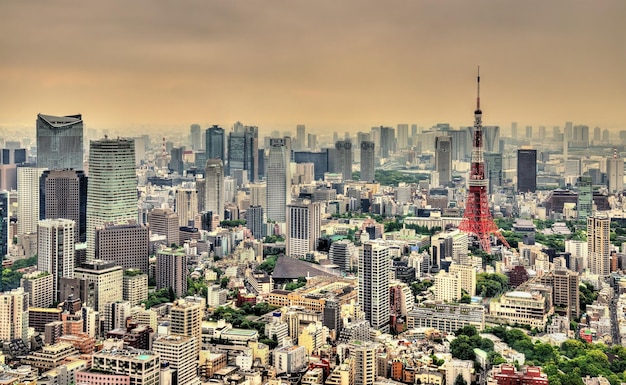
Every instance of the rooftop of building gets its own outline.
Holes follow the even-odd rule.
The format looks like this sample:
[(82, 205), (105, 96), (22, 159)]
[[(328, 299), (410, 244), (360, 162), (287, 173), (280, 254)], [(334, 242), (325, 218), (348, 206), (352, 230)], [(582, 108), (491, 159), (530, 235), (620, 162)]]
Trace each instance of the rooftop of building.
[(61, 128), (78, 123), (82, 122), (82, 115), (80, 114), (75, 115), (61, 116), (46, 115), (40, 113), (37, 117), (43, 120), (50, 125), (55, 128)]

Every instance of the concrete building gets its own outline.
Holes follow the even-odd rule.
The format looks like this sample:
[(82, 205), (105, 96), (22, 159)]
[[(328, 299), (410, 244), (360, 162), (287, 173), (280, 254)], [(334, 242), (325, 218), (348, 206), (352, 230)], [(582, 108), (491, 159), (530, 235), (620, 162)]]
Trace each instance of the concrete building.
[(138, 269), (148, 274), (149, 266), (149, 257), (150, 239), (148, 226), (138, 223), (135, 219), (124, 224), (120, 223), (119, 224), (107, 223), (96, 227), (95, 232), (95, 255), (96, 259), (114, 262), (117, 266), (121, 266), (125, 269)]
[(334, 166), (337, 173), (342, 175), (342, 180), (345, 181), (352, 180), (352, 144), (350, 140), (345, 140), (343, 141), (337, 141), (335, 144), (335, 148), (337, 164)]
[(87, 187), (87, 178), (84, 172), (79, 170), (45, 170), (40, 177), (39, 202), (39, 211), (40, 219), (56, 219), (63, 218), (72, 220), (76, 223), (75, 228), (75, 243), (86, 242), (86, 237)]
[(31, 167), (17, 167), (17, 174), (18, 208), (17, 217), (18, 215), (17, 235), (36, 233), (37, 229), (37, 225), (40, 218), (39, 207), (40, 209), (39, 194), (39, 181), (44, 169)]
[(537, 188), (537, 150), (533, 149), (519, 149), (517, 152), (517, 191), (526, 193), (529, 192), (535, 192)]
[(448, 136), (435, 136), (435, 171), (437, 171), (439, 175), (439, 185), (443, 186), (451, 182), (452, 178), (452, 137)]
[(198, 197), (196, 189), (186, 189), (180, 188), (176, 190), (175, 210), (178, 215), (179, 222), (179, 226), (183, 227), (195, 227), (195, 219), (198, 214)]
[(379, 330), (384, 333), (389, 332), (389, 317), (390, 313), (389, 286), (389, 279), (391, 268), (391, 260), (388, 247), (376, 242), (367, 242), (361, 247), (358, 268), (359, 291), (358, 289), (359, 302), (365, 314), (365, 317), (373, 328)]
[(208, 159), (206, 163), (205, 172), (205, 194), (204, 198), (205, 202), (205, 210), (210, 211), (219, 216), (220, 220), (224, 220), (225, 195), (224, 174), (224, 167), (223, 162), (218, 159)]
[(11, 341), (15, 339), (22, 339), (23, 343), (28, 343), (28, 328), (29, 324), (28, 301), (29, 301), (28, 294), (21, 287), (8, 292), (4, 292), (0, 293), (0, 340), (7, 341)]
[(140, 270), (125, 270), (123, 277), (123, 287), (122, 296), (124, 301), (128, 301), (133, 306), (138, 305), (143, 301), (148, 300), (148, 275)]
[(596, 216), (587, 218), (587, 244), (589, 269), (592, 274), (596, 274), (602, 277), (608, 277), (610, 273), (610, 218), (606, 217)]
[(187, 336), (193, 339), (193, 343), (195, 344), (195, 352), (194, 359), (199, 355), (202, 338), (202, 325), (203, 307), (201, 303), (179, 299), (170, 310), (170, 334), (173, 335)]
[(266, 205), (267, 211), (267, 219), (275, 222), (282, 223), (286, 223), (286, 207), (291, 201), (291, 179), (289, 163), (289, 154), (284, 139), (271, 138), (266, 176), (266, 184), (267, 190), (266, 195), (267, 201)]
[(34, 272), (23, 275), (21, 281), (21, 286), (28, 295), (29, 300), (28, 303), (29, 307), (44, 308), (50, 307), (55, 300), (54, 297), (54, 281), (52, 273), (36, 271)]
[[(160, 356), (150, 351), (138, 350), (125, 350), (114, 349), (110, 350), (102, 350), (93, 354), (91, 364), (91, 369), (87, 371), (76, 372), (76, 379), (77, 383), (83, 383), (109, 385), (116, 384), (121, 380), (118, 376), (129, 377), (129, 384), (142, 385), (154, 385), (159, 384), (159, 375), (161, 364), (161, 360)], [(114, 374), (116, 377), (109, 376)]]
[(306, 348), (303, 346), (298, 346), (288, 345), (275, 349), (273, 359), (274, 366), (276, 370), (276, 374), (284, 374), (282, 373), (290, 374), (299, 372), (307, 366), (307, 359)]
[(451, 302), (455, 302), (460, 300), (462, 295), (461, 286), (461, 281), (459, 274), (442, 270), (440, 270), (435, 276), (435, 283), (432, 288), (434, 294), (434, 298), (436, 301)]
[[(350, 345), (354, 368), (354, 385), (373, 385), (377, 375), (376, 370), (376, 345), (368, 342), (354, 341)], [(386, 373), (381, 373), (382, 377), (386, 375)]]
[(552, 310), (549, 305), (550, 301), (545, 298), (543, 294), (535, 291), (531, 292), (523, 291), (514, 291), (503, 294), (500, 298), (492, 300), (489, 305), (489, 314), (491, 322), (500, 322), (510, 324), (517, 323), (527, 325), (543, 330), (547, 322), (547, 317), (551, 314)]
[(407, 313), (407, 327), (409, 330), (415, 328), (427, 328), (432, 327), (444, 333), (448, 333), (453, 332), (465, 326), (471, 325), (475, 326), (477, 330), (483, 330), (485, 327), (485, 311), (484, 307), (479, 305), (459, 304), (448, 304), (427, 302), (415, 307)]
[(39, 271), (51, 273), (53, 277), (53, 293), (55, 301), (64, 300), (59, 298), (59, 278), (74, 278), (75, 258), (75, 222), (68, 219), (49, 219), (39, 221), (37, 229), (37, 247), (38, 251), (37, 266)]
[(100, 260), (94, 260), (74, 269), (74, 274), (75, 278), (84, 279), (94, 284), (96, 294), (95, 297), (95, 309), (103, 315), (104, 309), (104, 304), (123, 300), (123, 268), (120, 266), (116, 266), (113, 262), (109, 262)]
[(618, 157), (616, 150), (613, 156), (606, 159), (607, 182), (609, 193), (619, 193), (623, 191), (624, 187), (624, 162), (623, 158)]
[(156, 274), (155, 274), (157, 289), (172, 288), (177, 297), (183, 297), (187, 291), (187, 279), (188, 275), (187, 262), (188, 259), (184, 248), (174, 248), (168, 247), (160, 250), (157, 253)]
[(321, 236), (321, 206), (320, 202), (312, 202), (308, 200), (293, 202), (287, 206), (287, 226), (286, 249), (287, 256), (299, 258), (304, 258), (308, 253), (316, 250), (318, 240)]
[(368, 141), (363, 141), (360, 145), (360, 180), (367, 182), (375, 182), (375, 146), (374, 142)]
[(148, 213), (148, 222), (151, 234), (157, 234), (166, 237), (166, 242), (168, 246), (173, 244), (178, 245), (180, 242), (180, 235), (179, 230), (180, 228), (178, 215), (172, 210), (168, 208), (155, 208)]
[(200, 380), (196, 374), (196, 361), (195, 342), (193, 338), (181, 335), (159, 335), (154, 341), (152, 347), (153, 352), (159, 355), (162, 362), (168, 362), (171, 368), (175, 370), (178, 382), (178, 384), (200, 384)]
[(266, 228), (264, 220), (264, 210), (262, 206), (250, 206), (246, 211), (246, 226), (251, 232), (253, 236), (257, 239), (263, 239), (266, 234)]
[(249, 183), (250, 199), (250, 206), (261, 206), (266, 211), (267, 199), (266, 194), (267, 190), (267, 186), (265, 182), (261, 183)]
[(580, 290), (579, 292), (580, 279), (579, 274), (565, 268), (561, 268), (550, 272), (539, 277), (539, 282), (544, 285), (551, 287), (553, 296), (552, 301), (553, 305), (558, 308), (567, 308), (567, 314), (573, 319), (579, 318), (581, 314), (580, 307)]
[(87, 211), (87, 261), (95, 260), (95, 228), (106, 223), (117, 223), (129, 220), (137, 220), (138, 216), (135, 165), (135, 148), (133, 139), (104, 139), (90, 142)]
[(81, 115), (57, 116), (38, 114), (36, 123), (37, 147), (37, 167), (51, 169), (51, 170), (72, 169), (79, 170), (83, 169), (83, 121)]
[(459, 277), (460, 288), (466, 291), (470, 296), (474, 296), (476, 291), (476, 269), (472, 266), (453, 263), (451, 264), (449, 269), (450, 273), (455, 274)]

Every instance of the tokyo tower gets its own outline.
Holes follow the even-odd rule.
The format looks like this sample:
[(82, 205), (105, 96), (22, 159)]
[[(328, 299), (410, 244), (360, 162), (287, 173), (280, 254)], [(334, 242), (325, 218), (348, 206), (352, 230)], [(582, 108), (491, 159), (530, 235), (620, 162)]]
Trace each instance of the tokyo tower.
[(488, 185), (488, 180), (485, 176), (485, 171), (483, 151), (482, 112), (480, 108), (480, 75), (478, 69), (477, 84), (477, 102), (475, 114), (471, 162), (471, 167), (469, 181), (469, 188), (463, 220), (459, 226), (460, 230), (477, 237), (480, 244), (481, 249), (488, 253), (491, 251), (490, 236), (494, 233), (508, 248), (508, 244), (504, 238), (499, 232), (490, 212), (488, 195), (487, 191)]

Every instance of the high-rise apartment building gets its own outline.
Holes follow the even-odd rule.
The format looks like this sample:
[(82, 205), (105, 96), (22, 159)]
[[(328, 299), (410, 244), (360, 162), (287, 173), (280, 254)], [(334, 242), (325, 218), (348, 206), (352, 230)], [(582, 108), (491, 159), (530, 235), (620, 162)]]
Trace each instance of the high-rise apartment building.
[(206, 130), (206, 145), (205, 149), (206, 153), (206, 159), (219, 159), (225, 162), (225, 133), (224, 129), (216, 125), (214, 125)]
[(537, 150), (533, 149), (518, 149), (517, 154), (517, 191), (526, 193), (529, 192), (535, 192), (537, 188)]
[(121, 266), (125, 269), (137, 269), (142, 271), (147, 274), (149, 270), (149, 248), (150, 244), (149, 230), (148, 226), (139, 223), (135, 220), (129, 221), (125, 224), (116, 224), (108, 223), (101, 226), (97, 226), (95, 230), (95, 258), (101, 260), (114, 262), (116, 266)]
[(201, 303), (179, 299), (170, 310), (170, 334), (175, 335), (186, 336), (191, 338), (195, 347), (195, 353), (192, 357), (194, 362), (200, 352), (202, 333), (202, 321), (203, 311)]
[(17, 234), (22, 234), (35, 233), (37, 229), (37, 224), (40, 218), (39, 211), (39, 180), (41, 175), (44, 170), (40, 168), (28, 167), (18, 167), (17, 172), (18, 196), (18, 223)]
[(40, 177), (39, 200), (39, 209), (40, 219), (55, 219), (60, 218), (71, 219), (76, 223), (75, 230), (76, 242), (86, 242), (86, 238), (87, 188), (87, 178), (84, 172), (80, 170), (45, 170)]
[(166, 236), (167, 245), (175, 244), (178, 245), (180, 241), (179, 227), (179, 219), (177, 214), (172, 210), (168, 208), (155, 208), (148, 213), (148, 222), (151, 234), (158, 234), (162, 236)]
[(624, 162), (623, 158), (618, 157), (615, 150), (612, 157), (607, 158), (606, 163), (607, 177), (608, 187), (609, 193), (616, 193), (624, 191)]
[(180, 188), (176, 190), (175, 210), (178, 215), (180, 226), (187, 226), (194, 227), (195, 218), (198, 214), (198, 195), (196, 189)]
[(321, 235), (321, 206), (320, 202), (312, 202), (308, 200), (304, 200), (299, 202), (293, 202), (287, 206), (287, 226), (286, 249), (287, 256), (302, 258), (306, 257), (306, 254), (316, 250), (317, 243)]
[(289, 162), (288, 151), (284, 139), (276, 138), (270, 139), (270, 145), (266, 178), (266, 183), (267, 191), (266, 195), (267, 199), (267, 219), (275, 222), (282, 223), (286, 223), (286, 206), (291, 202), (291, 178), (289, 168)]
[(376, 242), (365, 242), (360, 251), (360, 256), (358, 264), (359, 296), (359, 302), (365, 314), (365, 319), (369, 321), (372, 327), (384, 333), (389, 332), (390, 312), (389, 274), (391, 267), (391, 260), (388, 247)]
[(539, 280), (541, 284), (546, 285), (552, 288), (552, 302), (554, 306), (565, 307), (569, 310), (569, 317), (576, 318), (580, 317), (580, 294), (579, 290), (580, 278), (578, 273), (564, 268), (561, 268), (547, 273), (540, 277)]
[(8, 292), (0, 292), (0, 340), (5, 341), (11, 341), (15, 339), (22, 339), (24, 343), (28, 344), (28, 329), (29, 321), (28, 304), (28, 294), (20, 287)]
[(250, 206), (261, 206), (266, 211), (267, 197), (266, 199), (267, 186), (265, 182), (261, 183), (249, 183), (250, 199)]
[(375, 182), (375, 146), (374, 142), (370, 141), (362, 141), (360, 145), (361, 150), (360, 153), (360, 180), (367, 182)]
[(163, 362), (168, 362), (170, 367), (175, 370), (177, 374), (178, 384), (200, 384), (200, 381), (196, 374), (196, 361), (195, 342), (194, 338), (189, 337), (182, 335), (159, 335), (154, 341), (152, 347), (154, 353), (158, 354)]
[(452, 178), (452, 138), (449, 136), (437, 136), (435, 139), (435, 171), (438, 171), (440, 185), (446, 185), (451, 182)]
[(602, 277), (608, 277), (610, 274), (610, 218), (606, 217), (595, 216), (587, 218), (587, 243), (589, 268), (592, 274), (596, 274)]
[(187, 256), (185, 250), (182, 248), (172, 248), (168, 247), (162, 249), (157, 252), (156, 279), (157, 289), (172, 288), (177, 297), (181, 297), (185, 295), (187, 291), (187, 278), (188, 274), (187, 267)]
[(135, 164), (134, 140), (121, 138), (115, 139), (106, 139), (91, 141), (89, 157), (89, 171), (87, 201), (87, 261), (94, 259), (95, 251), (95, 228), (106, 223), (116, 223), (131, 220), (136, 220), (138, 216)]
[(473, 266), (453, 263), (449, 269), (450, 273), (458, 275), (459, 280), (459, 284), (461, 289), (466, 291), (470, 296), (474, 296), (476, 291), (476, 270)]
[(225, 190), (224, 179), (224, 169), (222, 161), (218, 159), (208, 159), (206, 163), (205, 174), (205, 210), (210, 211), (219, 216), (220, 220), (224, 219)]
[(38, 270), (42, 272), (47, 272), (53, 275), (53, 291), (55, 301), (64, 300), (59, 298), (59, 279), (63, 277), (66, 278), (74, 278), (75, 258), (75, 225), (74, 221), (67, 219), (49, 219), (39, 221), (37, 231), (37, 251), (38, 255), (37, 262)]
[(97, 260), (94, 259), (74, 269), (74, 276), (78, 279), (85, 279), (89, 284), (93, 284), (95, 289), (95, 310), (103, 314), (106, 303), (121, 301), (123, 297), (123, 267), (117, 266), (112, 262)]
[[(355, 341), (350, 345), (351, 354), (353, 354), (354, 366), (354, 385), (373, 385), (376, 379), (377, 374), (376, 371), (376, 345), (368, 342)], [(384, 376), (386, 374), (380, 373)]]
[(349, 139), (342, 141), (337, 141), (335, 144), (335, 152), (337, 164), (335, 165), (337, 173), (341, 174), (343, 181), (352, 180), (352, 144)]
[(263, 239), (265, 236), (265, 225), (263, 217), (264, 215), (264, 211), (262, 206), (250, 206), (246, 211), (246, 227), (251, 231), (253, 236), (257, 239)]
[(124, 270), (123, 281), (123, 293), (122, 291), (123, 300), (129, 302), (131, 306), (135, 306), (148, 299), (148, 275), (140, 270), (132, 269)]
[(55, 302), (54, 295), (54, 279), (52, 273), (36, 271), (23, 275), (21, 282), (21, 286), (28, 295), (28, 303), (30, 307), (41, 308), (48, 308)]
[(38, 114), (36, 123), (37, 137), (37, 167), (51, 169), (51, 170), (70, 169), (80, 170), (83, 169), (83, 121), (81, 115), (57, 116)]

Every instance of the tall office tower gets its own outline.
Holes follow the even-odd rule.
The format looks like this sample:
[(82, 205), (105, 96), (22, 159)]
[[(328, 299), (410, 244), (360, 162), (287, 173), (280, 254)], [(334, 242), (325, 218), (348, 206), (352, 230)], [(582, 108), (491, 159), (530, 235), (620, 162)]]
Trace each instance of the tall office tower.
[(87, 188), (87, 178), (84, 172), (79, 170), (52, 170), (43, 172), (40, 178), (39, 199), (39, 209), (40, 219), (55, 219), (60, 218), (71, 219), (76, 223), (75, 230), (76, 242), (86, 242), (86, 238)]
[(151, 210), (148, 214), (148, 222), (151, 234), (158, 234), (162, 236), (166, 236), (167, 245), (175, 244), (178, 245), (180, 241), (179, 228), (180, 228), (178, 216), (174, 211), (168, 208), (158, 208)]
[[(353, 354), (354, 366), (354, 381), (351, 385), (373, 385), (376, 379), (377, 374), (376, 371), (377, 366), (376, 363), (376, 345), (372, 343), (359, 341), (351, 344), (350, 346), (351, 354)], [(387, 373), (381, 373), (383, 376)]]
[(37, 254), (38, 252), (37, 264), (38, 270), (42, 272), (47, 272), (53, 275), (53, 292), (55, 301), (64, 300), (59, 298), (59, 279), (63, 277), (66, 278), (74, 278), (75, 258), (75, 222), (68, 219), (49, 219), (39, 221), (37, 231)]
[(256, 182), (258, 178), (258, 131), (257, 127), (245, 126), (244, 128), (234, 132), (229, 133), (228, 140), (228, 160), (227, 164), (228, 174), (232, 176), (233, 170), (247, 170), (248, 181)]
[(500, 126), (483, 126), (484, 144), (484, 148), (485, 152), (494, 153), (501, 153), (500, 144)]
[(168, 247), (160, 250), (157, 253), (156, 274), (155, 272), (157, 289), (172, 288), (177, 297), (183, 297), (187, 291), (187, 278), (188, 274), (187, 267), (187, 254), (183, 248), (172, 248)]
[(375, 182), (375, 146), (374, 142), (368, 141), (362, 141), (360, 146), (361, 150), (360, 155), (360, 180), (367, 182)]
[(302, 258), (308, 253), (316, 250), (317, 242), (321, 235), (321, 206), (320, 202), (312, 202), (307, 200), (297, 202), (293, 202), (287, 206), (287, 225), (286, 248), (287, 256)]
[(589, 127), (585, 125), (577, 125), (573, 127), (572, 136), (570, 143), (570, 147), (586, 148), (589, 144)]
[(489, 183), (489, 193), (493, 193), (495, 186), (502, 186), (503, 181), (502, 177), (503, 171), (503, 157), (501, 153), (484, 153), (485, 169), (486, 167), (485, 174), (488, 179)]
[(183, 159), (184, 147), (174, 148), (170, 151), (170, 160), (168, 164), (168, 168), (170, 173), (176, 173), (179, 175), (183, 175), (184, 171), (184, 163)]
[(126, 320), (131, 314), (131, 305), (129, 301), (116, 301), (116, 302), (105, 303), (105, 310), (103, 314), (101, 314), (101, 330), (100, 328), (101, 335), (106, 336), (109, 331), (122, 328), (126, 331)]
[(530, 125), (525, 127), (525, 138), (527, 139), (531, 139), (532, 137), (532, 125), (531, 127)]
[(57, 116), (38, 114), (36, 126), (37, 130), (37, 168), (60, 169), (72, 169), (79, 170), (83, 169), (83, 121), (81, 115)]
[(408, 124), (398, 124), (397, 127), (397, 146), (398, 150), (402, 150), (407, 148), (408, 146), (408, 131), (409, 127)]
[(222, 161), (218, 159), (209, 159), (206, 164), (205, 173), (205, 211), (211, 211), (219, 216), (220, 220), (224, 220), (224, 206), (225, 202), (224, 179), (224, 169)]
[[(6, 255), (8, 255), (8, 245), (9, 227), (10, 223), (9, 218), (9, 192), (5, 191), (0, 191), (0, 264)], [(0, 270), (1, 273), (1, 267)]]
[(446, 185), (452, 181), (452, 138), (449, 136), (436, 136), (435, 141), (435, 171), (437, 171), (439, 175), (439, 184), (442, 186)]
[(18, 224), (17, 233), (22, 234), (35, 233), (37, 229), (37, 224), (39, 220), (39, 180), (41, 175), (44, 170), (40, 168), (26, 167), (18, 167), (17, 173), (18, 195)]
[(195, 218), (198, 213), (198, 195), (196, 189), (188, 189), (180, 188), (176, 190), (175, 210), (179, 218), (179, 226), (187, 226), (194, 227)]
[(548, 273), (540, 277), (540, 283), (552, 288), (552, 299), (554, 307), (555, 306), (568, 308), (570, 317), (575, 318), (580, 317), (580, 294), (579, 290), (580, 278), (578, 273), (564, 268), (560, 268)]
[(606, 217), (595, 216), (595, 217), (587, 217), (587, 238), (588, 258), (589, 268), (592, 274), (596, 274), (602, 277), (608, 277), (610, 273), (610, 218)]
[(623, 158), (618, 157), (616, 149), (615, 149), (612, 157), (607, 158), (606, 163), (608, 186), (609, 193), (616, 193), (624, 191), (624, 162)]
[(393, 128), (389, 127), (385, 127), (381, 126), (380, 129), (380, 153), (382, 158), (389, 158), (391, 153), (393, 153), (395, 149), (395, 133)]
[(517, 192), (535, 192), (537, 188), (537, 150), (533, 149), (518, 149), (517, 154)]
[(365, 319), (369, 321), (372, 327), (384, 333), (388, 333), (390, 320), (389, 275), (391, 268), (391, 260), (388, 247), (375, 242), (365, 242), (361, 248), (358, 266), (359, 292), (358, 291), (360, 305), (365, 314)]
[(303, 150), (307, 148), (308, 147), (306, 131), (305, 125), (301, 124), (300, 124), (296, 126), (296, 137), (297, 145), (296, 149), (299, 150)]
[(518, 123), (516, 122), (512, 122), (511, 125), (511, 138), (516, 139), (518, 136)]
[(198, 202), (198, 212), (201, 213), (205, 211), (206, 211), (206, 180), (204, 179), (196, 179), (195, 186), (198, 198), (197, 200)]
[(335, 149), (323, 149), (319, 152), (304, 151), (294, 152), (294, 160), (296, 164), (305, 163), (314, 163), (314, 176), (315, 180), (323, 180), (325, 172), (332, 172), (333, 168), (330, 167), (329, 162), (333, 160), (332, 157), (335, 152)]
[(577, 183), (578, 188), (577, 207), (577, 215), (579, 220), (586, 220), (586, 218), (592, 215), (593, 207), (593, 193), (592, 180), (591, 176), (585, 175), (578, 177)]
[(339, 141), (335, 143), (335, 147), (336, 155), (337, 162), (336, 169), (342, 176), (343, 181), (352, 180), (352, 143), (348, 140), (343, 141)]
[(355, 247), (353, 243), (347, 239), (343, 239), (332, 243), (330, 247), (329, 254), (329, 258), (333, 264), (339, 266), (340, 270), (346, 272), (350, 270), (352, 266), (352, 256), (355, 251)]
[(262, 206), (257, 205), (255, 206), (250, 206), (246, 211), (246, 226), (251, 232), (253, 236), (257, 239), (263, 239), (265, 236), (265, 225), (263, 219), (263, 211), (264, 211)]
[(250, 206), (261, 206), (266, 209), (267, 200), (266, 195), (267, 187), (265, 182), (260, 183), (249, 183), (250, 197)]
[(112, 262), (97, 260), (94, 259), (74, 269), (74, 277), (78, 279), (84, 279), (95, 287), (95, 298), (94, 309), (101, 313), (104, 311), (104, 304), (114, 302), (121, 301), (123, 297), (123, 267), (117, 266)]
[(137, 221), (129, 221), (124, 224), (117, 224), (109, 223), (96, 227), (95, 232), (95, 258), (101, 260), (114, 262), (116, 266), (121, 266), (125, 269), (137, 269), (145, 273), (149, 273), (149, 248), (150, 244), (149, 229), (146, 225), (137, 223)]
[(95, 228), (106, 223), (113, 223), (130, 220), (136, 220), (138, 216), (134, 143), (133, 139), (110, 139), (106, 138), (90, 142), (89, 171), (87, 199), (87, 261), (94, 259), (95, 243)]
[(308, 134), (308, 148), (312, 150), (315, 150), (317, 147), (317, 135), (315, 134)]
[(163, 362), (168, 362), (170, 367), (176, 371), (178, 384), (200, 384), (200, 381), (196, 374), (196, 364), (195, 343), (194, 339), (186, 336), (158, 335), (151, 346), (154, 353), (158, 354)]
[(206, 159), (221, 159), (223, 162), (225, 159), (225, 130), (217, 125), (214, 125), (206, 130), (206, 148), (205, 146), (206, 154)]
[(34, 272), (23, 275), (21, 281), (21, 286), (28, 295), (28, 303), (30, 307), (43, 308), (49, 308), (54, 302), (54, 278), (52, 274), (48, 272), (35, 271)]
[(204, 148), (204, 143), (202, 143), (202, 139), (201, 126), (198, 124), (192, 124), (190, 127), (190, 143), (192, 147), (192, 149), (196, 151), (205, 149)]
[(194, 362), (199, 353), (202, 341), (202, 330), (201, 326), (202, 322), (203, 310), (200, 302), (196, 302), (179, 299), (170, 310), (170, 334), (191, 337), (195, 345), (195, 355), (193, 355)]
[(17, 339), (22, 339), (24, 343), (28, 344), (28, 327), (29, 321), (28, 314), (28, 295), (22, 287), (6, 292), (0, 292), (0, 340), (8, 342)]
[(288, 154), (284, 139), (278, 138), (271, 138), (270, 143), (266, 180), (267, 193), (266, 191), (267, 202), (266, 206), (267, 210), (267, 219), (275, 222), (282, 223), (286, 223), (286, 206), (291, 202), (291, 178), (289, 168)]

